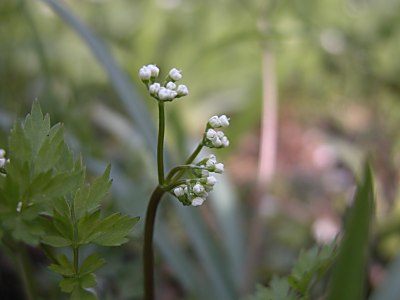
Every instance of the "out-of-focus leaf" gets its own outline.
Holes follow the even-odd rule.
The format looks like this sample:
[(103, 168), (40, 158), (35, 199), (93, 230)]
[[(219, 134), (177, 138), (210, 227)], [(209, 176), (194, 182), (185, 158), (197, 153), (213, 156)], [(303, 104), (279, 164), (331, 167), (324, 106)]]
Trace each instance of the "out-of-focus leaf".
[(148, 112), (144, 105), (140, 100), (141, 98), (135, 90), (128, 76), (123, 72), (100, 39), (82, 22), (63, 4), (57, 0), (41, 0), (44, 2), (54, 10), (68, 25), (72, 27), (88, 46), (102, 67), (104, 68), (127, 111), (142, 133), (142, 136), (149, 146), (149, 149), (155, 154), (156, 145), (154, 137), (156, 136), (155, 129)]
[(364, 289), (366, 280), (366, 269), (368, 250), (369, 237), (374, 208), (374, 194), (372, 172), (367, 164), (364, 168), (362, 181), (358, 185), (357, 191), (353, 205), (351, 209), (349, 217), (345, 226), (345, 232), (343, 240), (341, 244), (336, 264), (334, 268), (330, 286), (330, 290), (327, 300), (350, 300), (365, 299), (365, 293)]

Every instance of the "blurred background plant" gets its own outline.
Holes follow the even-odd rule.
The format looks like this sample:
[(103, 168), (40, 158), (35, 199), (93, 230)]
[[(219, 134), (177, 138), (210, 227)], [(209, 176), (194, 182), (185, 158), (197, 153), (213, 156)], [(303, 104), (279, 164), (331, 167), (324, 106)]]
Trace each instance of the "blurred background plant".
[[(64, 122), (69, 145), (76, 151), (82, 152), (90, 172), (98, 175), (110, 161), (114, 180), (111, 205), (126, 214), (143, 216), (147, 199), (156, 182), (155, 152), (156, 138), (156, 112), (137, 76), (137, 71), (143, 64), (156, 63), (163, 71), (175, 66), (182, 68), (191, 94), (167, 112), (167, 153), (169, 165), (179, 160), (192, 150), (202, 132), (205, 120), (215, 114), (228, 114), (232, 119), (232, 126), (227, 130), (232, 146), (219, 154), (226, 163), (226, 171), (211, 200), (201, 208), (185, 208), (175, 201), (165, 200), (157, 222), (156, 237), (157, 289), (160, 299), (237, 299), (255, 289), (256, 283), (267, 284), (274, 274), (287, 274), (302, 248), (308, 248), (315, 243), (328, 243), (340, 231), (343, 214), (354, 193), (353, 173), (357, 173), (366, 153), (373, 158), (377, 198), (377, 219), (368, 274), (369, 291), (384, 283), (388, 265), (393, 279), (399, 274), (398, 262), (391, 265), (400, 248), (398, 173), (399, 84), (400, 62), (396, 59), (400, 43), (400, 2), (392, 0), (372, 1), (363, 0), (323, 1), (231, 0), (209, 1), (156, 0), (152, 1), (126, 0), (68, 0), (1, 0), (0, 6), (0, 146), (5, 144), (13, 119), (26, 115), (35, 97), (40, 99), (43, 111), (51, 113), (53, 122)], [(137, 228), (130, 243), (119, 249), (103, 250), (108, 264), (99, 276), (99, 292), (103, 299), (141, 299), (141, 253), (142, 233)], [(2, 299), (16, 299), (18, 290), (13, 268), (4, 254), (0, 253), (0, 295)], [(38, 276), (45, 299), (59, 299), (52, 277), (45, 267), (46, 260), (31, 248), (31, 257), (37, 264)]]

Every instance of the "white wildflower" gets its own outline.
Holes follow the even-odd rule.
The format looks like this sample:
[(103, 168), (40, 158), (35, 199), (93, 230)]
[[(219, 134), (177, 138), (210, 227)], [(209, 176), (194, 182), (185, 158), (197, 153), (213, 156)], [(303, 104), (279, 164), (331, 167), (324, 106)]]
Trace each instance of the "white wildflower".
[(149, 86), (149, 90), (150, 94), (155, 95), (157, 95), (161, 87), (162, 86), (158, 83), (154, 83)]
[(174, 68), (170, 70), (169, 75), (170, 78), (175, 81), (179, 81), (182, 77), (181, 72), (182, 71), (175, 68)]
[(224, 137), (222, 137), (221, 141), (222, 143), (222, 147), (226, 148), (227, 147), (228, 147), (230, 143), (227, 137), (225, 135)]
[(201, 173), (201, 177), (208, 177), (209, 175), (209, 171), (207, 170), (202, 170)]
[(4, 158), (6, 154), (6, 151), (4, 149), (0, 149), (0, 158)]
[(201, 195), (205, 190), (204, 186), (199, 183), (197, 183), (193, 186), (193, 190), (194, 194), (199, 195)]
[(183, 188), (181, 187), (176, 187), (173, 191), (173, 192), (176, 197), (180, 197), (184, 195), (185, 193)]
[(187, 89), (186, 85), (179, 85), (177, 89), (177, 92), (180, 97), (181, 97), (185, 96), (189, 94), (188, 87)]
[(226, 115), (222, 115), (219, 117), (219, 121), (222, 127), (228, 127), (229, 125), (229, 117), (228, 119)]
[(166, 86), (167, 89), (174, 90), (176, 89), (176, 84), (173, 82), (171, 81), (167, 83)]
[(152, 64), (147, 65), (147, 68), (150, 69), (151, 73), (151, 77), (155, 78), (158, 77), (159, 73), (159, 69), (156, 65)]
[(213, 128), (217, 128), (221, 127), (221, 123), (218, 116), (214, 116), (210, 118), (208, 122), (211, 127)]
[(221, 147), (223, 144), (221, 140), (217, 137), (216, 139), (212, 141), (212, 145), (217, 148)]
[(224, 164), (220, 163), (218, 163), (214, 165), (215, 168), (214, 172), (216, 173), (220, 173), (220, 174), (224, 172)]
[(3, 168), (5, 165), (7, 160), (4, 158), (0, 158), (0, 168)]
[(206, 138), (211, 141), (213, 141), (217, 139), (218, 138), (217, 136), (217, 132), (213, 129), (208, 129), (206, 133)]
[(140, 68), (139, 72), (139, 76), (142, 81), (149, 80), (151, 78), (152, 72), (151, 68), (150, 68), (147, 66), (142, 66), (144, 67)]
[(217, 134), (218, 138), (222, 139), (225, 135), (224, 132), (220, 131), (217, 131)]
[(206, 199), (204, 199), (200, 197), (197, 197), (193, 199), (192, 202), (192, 206), (198, 206), (202, 205), (205, 200)]
[(211, 176), (207, 177), (206, 181), (206, 185), (210, 186), (214, 186), (215, 185), (217, 181), (215, 177), (214, 176)]

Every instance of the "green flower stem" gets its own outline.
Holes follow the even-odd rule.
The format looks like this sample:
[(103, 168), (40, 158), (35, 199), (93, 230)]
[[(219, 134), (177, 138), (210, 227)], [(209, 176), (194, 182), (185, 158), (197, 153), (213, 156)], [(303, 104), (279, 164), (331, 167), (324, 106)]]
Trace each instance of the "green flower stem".
[[(183, 165), (177, 166), (172, 169), (171, 170), (166, 178), (166, 184), (170, 183), (174, 175), (180, 171), (190, 170), (193, 169), (197, 169), (201, 170), (205, 169), (201, 167), (196, 165), (190, 164), (186, 165)], [(175, 178), (175, 182), (178, 179), (180, 178)]]
[(155, 222), (157, 208), (159, 204), (161, 199), (165, 192), (166, 191), (159, 186), (158, 185), (153, 192), (150, 199), (146, 214), (144, 233), (143, 258), (144, 276), (144, 300), (151, 300), (155, 299), (154, 280), (154, 265), (153, 242), (153, 238)]
[(158, 101), (159, 115), (159, 127), (158, 134), (157, 155), (157, 161), (158, 175), (158, 179), (159, 185), (163, 185), (164, 183), (164, 157), (163, 153), (164, 145), (165, 123), (165, 119), (164, 102), (160, 101)]
[[(204, 145), (203, 141), (201, 141), (192, 153), (188, 158), (185, 163), (185, 165), (187, 165), (191, 164), (198, 155), (202, 149)], [(177, 173), (175, 177), (171, 176), (171, 181), (173, 182), (177, 180), (184, 174), (185, 170), (180, 170), (180, 173), (174, 172)], [(172, 172), (174, 169), (171, 170), (171, 171)]]

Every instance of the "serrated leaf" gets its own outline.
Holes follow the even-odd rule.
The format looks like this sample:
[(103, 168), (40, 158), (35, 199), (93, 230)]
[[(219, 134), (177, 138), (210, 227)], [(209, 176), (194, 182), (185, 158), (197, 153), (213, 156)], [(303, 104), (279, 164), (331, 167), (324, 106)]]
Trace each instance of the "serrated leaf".
[(83, 245), (91, 242), (95, 235), (99, 232), (100, 216), (100, 210), (97, 210), (97, 211), (91, 214), (85, 214), (85, 216), (79, 220), (78, 227), (78, 243), (79, 245)]
[(73, 277), (71, 278), (63, 278), (60, 282), (59, 284), (62, 291), (68, 293), (72, 293), (73, 290), (77, 287), (79, 287), (79, 282), (78, 278)]
[(66, 146), (64, 143), (64, 135), (61, 124), (57, 124), (51, 128), (49, 133), (46, 137), (38, 151), (35, 161), (35, 173), (37, 174), (41, 172), (44, 172), (52, 168), (57, 164), (60, 159), (64, 159), (66, 155), (62, 156), (63, 151)]
[(72, 243), (70, 240), (63, 237), (57, 236), (53, 236), (47, 235), (43, 237), (41, 242), (45, 244), (49, 245), (53, 247), (66, 247), (72, 245)]
[(96, 285), (96, 278), (94, 274), (90, 273), (91, 274), (86, 274), (80, 277), (80, 286), (83, 288), (88, 288), (95, 287)]
[(60, 173), (54, 176), (43, 191), (43, 196), (48, 199), (65, 195), (76, 189), (82, 184), (83, 176), (83, 170), (78, 170), (73, 171)]
[(98, 232), (96, 236), (92, 241), (93, 243), (104, 246), (118, 246), (128, 241), (127, 236), (132, 229), (135, 224), (139, 221), (139, 217), (133, 218), (127, 216), (123, 216), (122, 217), (120, 213), (116, 213), (106, 218), (100, 223), (98, 228)]
[(79, 274), (83, 274), (81, 275), (92, 273), (99, 269), (105, 264), (105, 260), (103, 258), (99, 257), (97, 253), (95, 253), (87, 257), (81, 265), (79, 270)]
[(29, 141), (32, 148), (33, 156), (34, 157), (36, 156), (37, 152), (41, 146), (48, 134), (50, 129), (50, 118), (47, 114), (43, 119), (43, 115), (38, 101), (34, 101), (32, 108), (31, 113), (27, 115), (24, 125), (24, 129), (26, 137)]
[(16, 161), (25, 162), (30, 162), (32, 158), (32, 148), (28, 140), (20, 123), (15, 123), (10, 135), (9, 140), (9, 156), (12, 161)]
[(75, 214), (77, 219), (81, 218), (86, 212), (91, 212), (99, 207), (101, 200), (105, 197), (109, 190), (111, 185), (111, 180), (109, 179), (110, 169), (110, 164), (104, 172), (103, 175), (97, 178), (90, 187), (81, 189), (81, 190), (76, 196), (74, 200), (74, 204)]
[(96, 300), (97, 298), (94, 294), (78, 286), (77, 288), (76, 286), (71, 295), (70, 300)]

